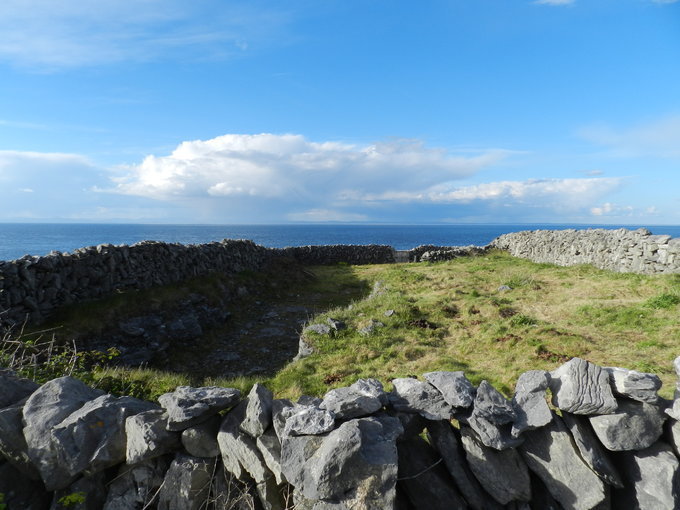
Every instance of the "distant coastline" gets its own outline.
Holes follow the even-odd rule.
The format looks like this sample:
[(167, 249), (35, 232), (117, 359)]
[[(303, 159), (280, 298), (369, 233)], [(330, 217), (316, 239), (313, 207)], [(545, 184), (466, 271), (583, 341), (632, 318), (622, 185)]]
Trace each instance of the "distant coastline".
[(188, 244), (198, 244), (225, 239), (249, 239), (262, 246), (276, 248), (292, 246), (340, 244), (387, 244), (399, 250), (409, 249), (425, 244), (444, 246), (486, 245), (501, 234), (528, 230), (547, 229), (622, 228), (634, 229), (642, 227), (647, 228), (654, 234), (665, 234), (680, 238), (680, 225), (611, 225), (589, 224), (443, 224), (429, 225), (355, 224), (297, 224), (275, 225), (189, 225), (121, 224), (0, 223), (0, 260), (12, 260), (27, 254), (34, 255), (44, 255), (52, 251), (69, 252), (79, 248), (101, 244), (132, 244), (144, 240), (150, 240)]

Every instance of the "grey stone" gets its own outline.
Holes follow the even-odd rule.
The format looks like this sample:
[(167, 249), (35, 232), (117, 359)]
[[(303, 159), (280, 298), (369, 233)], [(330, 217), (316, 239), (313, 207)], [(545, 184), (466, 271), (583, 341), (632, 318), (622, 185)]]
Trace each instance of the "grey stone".
[(335, 419), (333, 414), (327, 410), (324, 410), (317, 407), (304, 405), (296, 405), (293, 409), (293, 413), (287, 418), (283, 434), (284, 436), (293, 435), (318, 435), (326, 433), (333, 429), (335, 423)]
[(609, 375), (607, 371), (598, 366), (579, 358), (572, 359), (551, 372), (550, 388), (553, 394), (553, 405), (562, 410), (575, 414), (591, 415), (612, 413), (617, 409), (617, 403), (612, 393), (609, 381)]
[(121, 467), (116, 476), (108, 487), (108, 493), (102, 510), (141, 510), (150, 506), (164, 480), (169, 463), (165, 458), (154, 458), (131, 466), (125, 465)]
[(153, 409), (128, 417), (125, 422), (126, 442), (126, 463), (132, 465), (156, 457), (163, 455), (176, 449), (180, 443), (179, 432), (167, 431), (167, 413), (162, 409)]
[[(665, 409), (664, 412), (670, 417), (676, 420), (680, 420), (680, 399), (677, 395), (673, 401), (672, 406)], [(677, 389), (676, 392), (677, 394)]]
[(23, 409), (24, 436), (28, 447), (28, 455), (33, 465), (37, 467), (48, 491), (68, 486), (73, 481), (73, 477), (60, 465), (57, 451), (53, 445), (51, 431), (53, 427), (57, 425), (87, 402), (101, 396), (103, 392), (88, 387), (79, 380), (69, 377), (63, 377), (55, 379), (44, 384), (29, 397)]
[(353, 386), (334, 389), (326, 393), (320, 406), (321, 409), (325, 409), (329, 411), (338, 419), (349, 419), (373, 414), (382, 408), (383, 404), (378, 396), (368, 395), (355, 385), (351, 385)]
[(282, 494), (273, 478), (269, 477), (264, 481), (256, 484), (255, 491), (264, 510), (285, 510), (286, 508), (285, 502)]
[(181, 434), (181, 442), (187, 452), (192, 456), (200, 458), (207, 458), (218, 457), (220, 453), (219, 445), (217, 441), (217, 435), (222, 421), (220, 415), (215, 415), (207, 421), (184, 430)]
[(28, 448), (23, 433), (22, 410), (25, 402), (21, 401), (16, 404), (0, 409), (0, 459), (4, 456), (11, 464), (25, 476), (33, 480), (39, 480), (41, 475), (32, 463), (28, 455)]
[(51, 429), (52, 445), (57, 451), (60, 466), (73, 476), (85, 472), (93, 474), (124, 461), (126, 457), (126, 444), (125, 423), (126, 417), (150, 410), (155, 404), (130, 397), (114, 397), (110, 395), (103, 395), (88, 402)]
[(0, 493), (4, 495), (4, 499), (3, 503), (7, 506), (7, 510), (44, 510), (49, 506), (50, 496), (40, 481), (31, 480), (9, 463), (4, 463), (0, 462)]
[(513, 289), (510, 286), (506, 285), (500, 285), (497, 290), (500, 292), (509, 291)]
[(653, 374), (639, 372), (617, 367), (604, 367), (609, 374), (610, 382), (615, 393), (619, 395), (643, 402), (652, 403), (656, 403), (659, 398), (657, 393), (662, 383), (659, 377)]
[(414, 437), (397, 443), (399, 459), (398, 481), (400, 489), (404, 492), (410, 502), (412, 507), (417, 509), (440, 510), (463, 509), (467, 508), (465, 501), (456, 488), (447, 470), (442, 464), (442, 460), (427, 442), (419, 437)]
[(568, 413), (562, 413), (562, 419), (572, 436), (582, 458), (586, 463), (602, 480), (615, 487), (622, 487), (623, 483), (620, 474), (609, 457), (607, 452), (600, 443), (594, 433), (587, 417), (579, 416)]
[(476, 435), (472, 429), (466, 426), (461, 426), (461, 438), (467, 461), (470, 469), (487, 493), (500, 504), (504, 505), (514, 501), (529, 501), (531, 497), (531, 489), (529, 472), (525, 463), (516, 449), (497, 450), (492, 448), (486, 447)]
[(663, 426), (666, 416), (658, 406), (651, 404), (624, 399), (620, 399), (617, 411), (613, 414), (590, 417), (590, 422), (597, 437), (606, 448), (613, 451), (634, 450), (642, 450), (652, 445), (663, 434)]
[(307, 463), (322, 444), (325, 436), (284, 436), (281, 442), (281, 456), (280, 460), (282, 472), (287, 481), (292, 485), (296, 487), (301, 488), (304, 482), (305, 472)]
[(552, 418), (552, 414), (546, 400), (546, 391), (549, 385), (549, 376), (547, 372), (539, 370), (533, 370), (521, 374), (516, 384), (515, 394), (512, 401), (512, 405), (516, 414), (516, 418), (512, 426), (511, 435), (517, 437), (526, 430), (531, 430), (545, 425), (550, 422)]
[(661, 441), (644, 450), (620, 453), (621, 460), (620, 464), (623, 471), (624, 481), (624, 490), (614, 492), (614, 500), (615, 508), (633, 508), (642, 510), (675, 509), (680, 507), (679, 492), (678, 460), (673, 453), (672, 448)]
[(390, 317), (394, 315), (395, 313), (396, 312), (392, 309), (389, 309), (385, 311), (384, 314), (385, 317)]
[(299, 361), (299, 360), (309, 356), (314, 352), (314, 348), (309, 344), (307, 340), (304, 335), (300, 335), (298, 342), (298, 351), (296, 355), (293, 359), (293, 361)]
[(371, 319), (367, 325), (359, 329), (358, 331), (361, 335), (366, 336), (373, 334), (376, 329), (380, 328), (385, 327), (385, 324), (375, 319)]
[(286, 420), (294, 411), (294, 405), (289, 399), (275, 399), (272, 403), (272, 419), (273, 427), (280, 442), (283, 438)]
[(177, 454), (166, 474), (158, 496), (158, 510), (198, 510), (204, 507), (209, 498), (212, 478), (215, 470), (216, 459), (201, 459), (182, 454)]
[(471, 406), (475, 399), (476, 391), (471, 382), (467, 379), (462, 371), (446, 372), (448, 371), (438, 371), (423, 374), (424, 378), (441, 393), (445, 401), (452, 406), (458, 408), (467, 408)]
[(302, 395), (297, 400), (296, 404), (304, 406), (308, 406), (317, 407), (324, 401), (320, 398), (306, 395)]
[(20, 377), (13, 371), (6, 369), (0, 369), (0, 388), (2, 388), (2, 392), (0, 392), (0, 408), (7, 407), (25, 399), (38, 389), (39, 385), (33, 381)]
[(581, 510), (591, 509), (606, 501), (607, 493), (604, 483), (584, 462), (575, 448), (571, 436), (561, 420), (558, 416), (554, 416), (552, 421), (547, 426), (524, 433), (525, 441), (519, 448), (525, 461), (530, 469), (540, 478), (554, 498), (566, 508)]
[(393, 380), (394, 390), (389, 396), (389, 400), (391, 405), (396, 411), (405, 412), (417, 413), (427, 419), (435, 421), (443, 419), (450, 419), (453, 414), (453, 407), (445, 401), (442, 395), (434, 386), (427, 382), (423, 382), (410, 378), (398, 378)]
[(484, 490), (470, 469), (465, 459), (465, 454), (456, 431), (448, 421), (443, 420), (436, 422), (430, 421), (427, 425), (429, 443), (439, 452), (458, 489), (470, 507), (475, 510), (489, 510), (502, 508)]
[(247, 404), (245, 417), (240, 426), (241, 430), (254, 438), (259, 436), (271, 425), (272, 419), (272, 409), (273, 395), (271, 391), (258, 383), (256, 383), (252, 388), (247, 397)]
[(168, 412), (168, 430), (180, 431), (206, 420), (211, 416), (231, 407), (237, 402), (240, 396), (240, 391), (232, 388), (208, 387), (195, 388), (186, 386), (178, 386), (174, 392), (161, 395), (158, 400), (163, 408)]
[(267, 477), (271, 476), (262, 457), (253, 439), (241, 431), (239, 426), (245, 415), (247, 402), (243, 401), (226, 415), (220, 427), (217, 438), (222, 458), (225, 468), (237, 478), (242, 479), (245, 471), (258, 483), (263, 482)]
[(342, 321), (337, 319), (331, 318), (327, 318), (327, 322), (331, 328), (335, 331), (339, 331), (347, 328), (346, 324)]
[(471, 415), (467, 420), (468, 424), (475, 432), (485, 446), (500, 450), (515, 447), (521, 443), (523, 439), (511, 436), (512, 423), (516, 418), (516, 413), (511, 403), (484, 379), (477, 390)]
[(319, 335), (329, 335), (331, 332), (331, 326), (324, 324), (312, 324), (303, 329), (303, 334), (311, 332), (315, 333)]
[(266, 465), (273, 474), (278, 485), (282, 484), (286, 481), (281, 468), (281, 443), (274, 430), (270, 429), (256, 439), (256, 445), (261, 454)]
[(376, 398), (384, 405), (385, 405), (389, 402), (388, 395), (384, 390), (382, 383), (379, 380), (370, 378), (366, 379), (362, 378), (353, 383), (350, 387), (363, 395)]
[(680, 457), (680, 423), (676, 420), (667, 420), (664, 426), (665, 438), (667, 442), (671, 445), (676, 455)]

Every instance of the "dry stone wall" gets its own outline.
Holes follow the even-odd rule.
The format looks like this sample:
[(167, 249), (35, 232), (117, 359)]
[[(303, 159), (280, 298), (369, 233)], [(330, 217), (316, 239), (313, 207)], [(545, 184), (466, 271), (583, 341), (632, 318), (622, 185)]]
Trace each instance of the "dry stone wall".
[[(40, 386), (9, 371), (0, 371), (0, 491), (9, 510), (55, 510), (67, 507), (63, 501), (76, 500), (69, 509), (321, 509), (344, 510), (429, 509), (668, 509), (679, 508), (680, 399), (668, 402), (657, 395), (661, 383), (657, 376), (613, 367), (601, 367), (575, 357), (552, 372), (533, 370), (521, 375), (510, 401), (484, 380), (477, 388), (460, 372), (431, 372), (417, 378), (394, 379), (389, 393), (377, 379), (360, 379), (350, 386), (329, 390), (323, 398), (302, 397), (296, 402), (274, 398), (271, 392), (257, 383), (245, 398), (235, 389), (216, 387), (180, 387), (152, 402), (106, 394), (70, 377), (57, 378)], [(674, 367), (680, 373), (680, 357)], [(552, 406), (546, 401), (549, 388)]]
[(570, 230), (545, 230), (527, 231), (502, 235), (493, 241), (489, 246), (507, 251), (514, 256), (530, 259), (535, 262), (543, 262), (566, 266), (581, 264), (591, 264), (599, 268), (619, 272), (630, 272), (647, 274), (680, 272), (680, 238), (672, 238), (668, 235), (652, 235), (646, 228), (633, 231), (625, 229), (610, 230), (602, 229)]

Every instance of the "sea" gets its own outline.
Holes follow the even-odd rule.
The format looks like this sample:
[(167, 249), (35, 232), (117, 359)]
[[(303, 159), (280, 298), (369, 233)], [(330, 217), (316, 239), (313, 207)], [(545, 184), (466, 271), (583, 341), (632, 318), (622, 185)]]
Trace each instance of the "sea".
[(623, 227), (628, 229), (647, 228), (654, 234), (664, 234), (680, 238), (680, 226), (568, 224), (439, 224), (421, 225), (367, 224), (297, 224), (275, 225), (175, 225), (153, 224), (104, 224), (0, 223), (0, 260), (13, 260), (26, 255), (41, 256), (53, 251), (70, 252), (78, 248), (103, 244), (132, 244), (146, 240), (160, 241), (185, 244), (198, 244), (227, 239), (247, 239), (266, 247), (275, 247), (344, 244), (385, 244), (401, 251), (425, 244), (449, 246), (485, 245), (503, 233), (537, 229), (598, 228), (614, 229)]

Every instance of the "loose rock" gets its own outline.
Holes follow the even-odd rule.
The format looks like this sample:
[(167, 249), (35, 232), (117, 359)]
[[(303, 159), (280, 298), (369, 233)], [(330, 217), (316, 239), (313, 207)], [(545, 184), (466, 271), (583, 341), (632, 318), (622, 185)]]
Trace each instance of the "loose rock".
[(167, 430), (167, 413), (162, 409), (153, 409), (127, 418), (125, 424), (126, 438), (126, 462), (131, 465), (163, 455), (174, 450), (179, 446), (180, 440), (179, 433)]
[(609, 381), (609, 373), (600, 367), (580, 358), (573, 358), (552, 372), (550, 380), (550, 388), (553, 394), (553, 404), (560, 409), (571, 413), (589, 415), (613, 413), (618, 405), (612, 393)]
[(666, 416), (659, 407), (651, 404), (624, 399), (619, 399), (618, 410), (612, 414), (590, 417), (590, 422), (597, 437), (606, 448), (613, 451), (636, 450), (642, 450), (652, 445), (661, 435), (663, 431), (663, 426)]
[(256, 383), (252, 388), (247, 398), (247, 404), (245, 417), (240, 426), (241, 430), (254, 438), (260, 436), (271, 425), (272, 419), (272, 409), (273, 395), (271, 391), (258, 383)]
[(183, 446), (190, 455), (199, 458), (209, 458), (218, 457), (220, 453), (219, 445), (217, 441), (217, 435), (222, 421), (219, 415), (215, 415), (207, 421), (184, 430), (181, 434), (181, 441)]
[(526, 430), (531, 430), (546, 425), (552, 418), (552, 414), (546, 402), (546, 391), (549, 385), (549, 376), (547, 372), (538, 370), (533, 370), (521, 374), (517, 381), (515, 394), (512, 401), (512, 405), (516, 414), (516, 418), (512, 426), (511, 435), (517, 437)]
[(241, 391), (231, 388), (209, 387), (196, 388), (185, 386), (178, 386), (174, 392), (161, 395), (158, 400), (163, 408), (167, 409), (168, 417), (168, 430), (180, 431), (206, 420), (218, 412), (231, 407), (237, 402)]
[(462, 371), (449, 372), (445, 371), (438, 371), (423, 374), (424, 378), (441, 393), (445, 401), (452, 406), (456, 408), (467, 408), (471, 406), (477, 393), (471, 382), (467, 379)]
[(397, 411), (404, 412), (418, 413), (425, 418), (434, 421), (451, 418), (453, 414), (453, 407), (445, 401), (442, 395), (434, 386), (427, 382), (423, 382), (410, 378), (398, 378), (393, 380), (394, 390), (389, 396), (390, 405)]
[(639, 401), (649, 403), (656, 403), (659, 398), (657, 392), (662, 384), (660, 378), (654, 374), (644, 373), (617, 367), (604, 367), (609, 374), (610, 382), (615, 393), (621, 396), (627, 397)]

